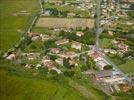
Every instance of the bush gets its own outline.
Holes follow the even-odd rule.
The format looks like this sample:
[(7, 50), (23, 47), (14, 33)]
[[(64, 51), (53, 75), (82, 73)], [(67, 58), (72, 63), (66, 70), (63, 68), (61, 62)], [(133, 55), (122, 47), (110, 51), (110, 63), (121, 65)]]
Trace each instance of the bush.
[(39, 74), (42, 75), (46, 75), (48, 71), (47, 67), (39, 67), (38, 70), (39, 70)]
[(72, 70), (66, 70), (64, 73), (65, 76), (69, 76), (70, 77), (74, 76), (75, 72)]

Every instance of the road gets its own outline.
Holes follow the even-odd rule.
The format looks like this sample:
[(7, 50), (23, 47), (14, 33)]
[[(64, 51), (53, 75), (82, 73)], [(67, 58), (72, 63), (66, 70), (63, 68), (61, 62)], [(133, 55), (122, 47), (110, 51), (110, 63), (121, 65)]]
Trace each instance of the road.
[(100, 12), (101, 6), (100, 8), (101, 4), (101, 1), (103, 0), (96, 0), (97, 7), (96, 5), (97, 9), (96, 10), (96, 18), (97, 16), (96, 21), (96, 51), (99, 51), (99, 34), (101, 33), (100, 28)]

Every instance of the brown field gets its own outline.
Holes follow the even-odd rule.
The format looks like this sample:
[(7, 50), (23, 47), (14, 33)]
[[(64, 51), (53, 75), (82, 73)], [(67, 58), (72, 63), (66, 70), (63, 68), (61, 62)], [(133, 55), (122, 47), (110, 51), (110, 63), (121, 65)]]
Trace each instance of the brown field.
[(94, 20), (92, 19), (76, 18), (70, 18), (72, 19), (66, 18), (40, 18), (36, 24), (36, 27), (41, 27), (56, 28), (74, 28), (74, 29), (78, 27), (82, 27), (83, 29), (87, 27), (89, 28), (93, 28), (94, 26)]

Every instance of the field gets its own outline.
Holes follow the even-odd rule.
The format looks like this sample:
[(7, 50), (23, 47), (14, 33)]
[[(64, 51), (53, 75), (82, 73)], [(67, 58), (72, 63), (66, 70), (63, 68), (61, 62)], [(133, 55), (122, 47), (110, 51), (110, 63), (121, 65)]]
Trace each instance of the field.
[(53, 98), (55, 98), (54, 100), (60, 100), (64, 98), (64, 100), (73, 100), (77, 98), (77, 100), (80, 100), (85, 99), (78, 93), (80, 92), (76, 91), (72, 88), (68, 86), (61, 84), (59, 84), (50, 80), (49, 81), (46, 79), (43, 80), (39, 79), (26, 78), (13, 75), (6, 75), (6, 72), (2, 70), (0, 72), (1, 79), (0, 77), (0, 96), (1, 100), (53, 100)]
[(12, 46), (16, 44), (16, 42), (18, 42), (20, 40), (21, 36), (22, 36), (32, 20), (32, 19), (37, 12), (39, 8), (38, 1), (39, 0), (0, 0), (0, 51), (2, 51), (9, 50), (7, 49), (14, 47)]
[(104, 38), (100, 40), (100, 47), (103, 48), (108, 48), (112, 47), (112, 43), (110, 42), (113, 40), (110, 39)]
[[(17, 65), (13, 66), (13, 64), (9, 63), (10, 62), (0, 63), (0, 99), (3, 100), (42, 100), (81, 100), (85, 100), (85, 97), (80, 93), (79, 89), (75, 89), (71, 86), (68, 83), (68, 78), (65, 78), (63, 79), (64, 81), (57, 82), (56, 80), (50, 79), (45, 76), (37, 76), (37, 73), (33, 72), (35, 71), (28, 70), (22, 67)], [(108, 97), (108, 96), (104, 94), (104, 93), (93, 88), (91, 84), (86, 80), (81, 80), (83, 87), (84, 87), (92, 94), (95, 99), (93, 99), (89, 97), (89, 100), (102, 100), (106, 97)], [(81, 84), (79, 81), (77, 84)], [(9, 66), (11, 67), (6, 67)], [(84, 92), (83, 89), (82, 91)], [(74, 82), (76, 82), (75, 80)]]
[(66, 18), (40, 18), (37, 23), (36, 26), (37, 27), (42, 27), (57, 28), (66, 28), (64, 27), (69, 28), (74, 28), (78, 27), (87, 28), (85, 27), (93, 28), (94, 26), (94, 20), (93, 19), (89, 19), (75, 18), (70, 18), (72, 19)]
[(134, 73), (134, 60), (131, 60), (127, 62), (126, 63), (119, 66), (121, 70), (122, 69), (125, 73)]

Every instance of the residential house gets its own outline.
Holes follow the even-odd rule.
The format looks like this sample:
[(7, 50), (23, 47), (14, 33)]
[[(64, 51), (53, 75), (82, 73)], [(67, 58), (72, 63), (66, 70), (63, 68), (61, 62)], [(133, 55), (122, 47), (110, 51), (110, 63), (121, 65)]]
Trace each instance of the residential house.
[(39, 33), (30, 32), (29, 31), (28, 36), (32, 38), (33, 37), (39, 36)]
[(56, 54), (60, 52), (58, 48), (51, 48), (50, 51), (51, 53)]
[(48, 41), (48, 40), (56, 38), (57, 37), (50, 35), (52, 36), (44, 34), (40, 34), (40, 36), (43, 42), (44, 41)]
[(76, 53), (72, 51), (67, 51), (69, 52), (64, 52), (58, 55), (62, 58), (71, 58), (72, 59), (78, 55)]
[(39, 59), (40, 57), (40, 53), (23, 53), (21, 54), (23, 58), (24, 57), (25, 57), (29, 60)]
[(101, 59), (102, 61), (101, 55), (98, 53), (96, 52), (90, 55), (90, 57), (96, 62), (100, 61)]
[(7, 60), (11, 60), (15, 59), (16, 55), (15, 54), (11, 54), (6, 57)]
[(63, 40), (59, 40), (55, 42), (56, 45), (60, 45), (64, 44), (69, 43), (69, 40), (67, 39), (61, 39)]
[(126, 92), (130, 92), (132, 89), (132, 85), (130, 83), (126, 82), (123, 86), (123, 91)]
[(82, 46), (82, 44), (78, 42), (74, 42), (76, 41), (72, 42), (72, 43), (71, 47), (77, 49), (77, 50), (81, 50)]
[(43, 57), (42, 62), (44, 66), (47, 66), (48, 70), (51, 70), (54, 66), (52, 62), (48, 56), (44, 56), (46, 57)]
[(118, 44), (118, 50), (116, 50), (120, 53), (118, 54), (122, 54), (128, 51), (128, 45), (127, 45), (122, 42)]
[(111, 84), (124, 84), (125, 80), (125, 76), (124, 78), (121, 74), (114, 75), (112, 70), (103, 70), (98, 72), (95, 74), (95, 76), (97, 81), (106, 83)]
[(63, 58), (59, 58), (55, 60), (55, 62), (62, 66), (63, 66)]
[(80, 31), (79, 31), (75, 33), (77, 34), (76, 35), (80, 37), (84, 35), (84, 33)]

